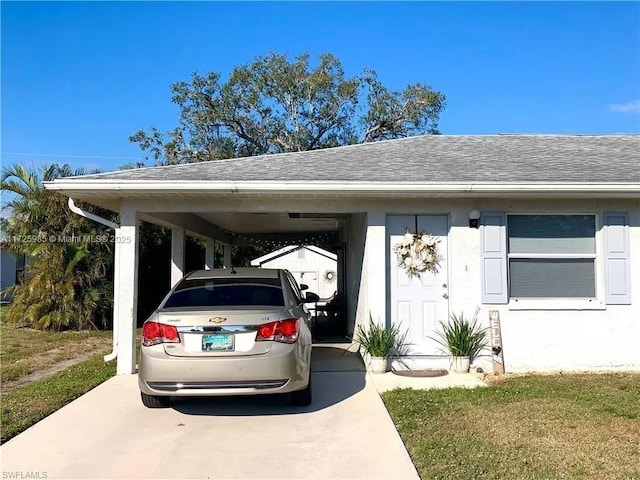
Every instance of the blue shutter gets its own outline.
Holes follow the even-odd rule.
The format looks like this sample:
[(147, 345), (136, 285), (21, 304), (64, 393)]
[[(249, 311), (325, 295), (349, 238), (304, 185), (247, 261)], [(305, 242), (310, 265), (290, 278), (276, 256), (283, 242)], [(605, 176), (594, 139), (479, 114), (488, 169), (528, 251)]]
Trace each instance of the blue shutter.
[(480, 222), (481, 247), (482, 259), (481, 265), (482, 285), (482, 302), (486, 304), (508, 304), (507, 266), (506, 215), (502, 212), (482, 212)]
[(605, 298), (607, 304), (631, 304), (630, 270), (629, 251), (629, 227), (628, 214), (625, 212), (604, 212), (603, 216), (604, 224), (605, 289)]

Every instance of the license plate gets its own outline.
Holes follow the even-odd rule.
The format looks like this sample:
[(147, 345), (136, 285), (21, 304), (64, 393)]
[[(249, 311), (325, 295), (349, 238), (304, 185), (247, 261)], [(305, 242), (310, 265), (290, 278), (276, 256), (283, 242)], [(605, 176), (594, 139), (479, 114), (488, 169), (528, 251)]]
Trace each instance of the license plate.
[(234, 334), (206, 334), (202, 336), (202, 351), (234, 351)]

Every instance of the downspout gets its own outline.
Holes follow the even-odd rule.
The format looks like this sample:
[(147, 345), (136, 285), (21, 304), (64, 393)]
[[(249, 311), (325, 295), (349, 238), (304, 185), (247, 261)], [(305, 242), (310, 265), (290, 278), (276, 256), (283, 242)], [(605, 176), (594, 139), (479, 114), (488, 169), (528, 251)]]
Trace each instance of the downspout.
[[(120, 227), (119, 225), (104, 218), (86, 211), (76, 206), (73, 198), (69, 197), (68, 201), (68, 205), (71, 211), (81, 216), (102, 224), (115, 230), (116, 242), (120, 231)], [(105, 363), (117, 358), (118, 348), (118, 322), (114, 320), (112, 331), (113, 338), (112, 343), (112, 351), (103, 357)], [(115, 249), (114, 268), (114, 312), (118, 313), (116, 309), (117, 284), (119, 276), (119, 257), (120, 253), (117, 244)]]
[(120, 227), (119, 225), (104, 218), (91, 213), (84, 210), (76, 206), (73, 198), (69, 197), (68, 201), (68, 205), (71, 210), (75, 213), (81, 216), (85, 217), (107, 226), (117, 231)]

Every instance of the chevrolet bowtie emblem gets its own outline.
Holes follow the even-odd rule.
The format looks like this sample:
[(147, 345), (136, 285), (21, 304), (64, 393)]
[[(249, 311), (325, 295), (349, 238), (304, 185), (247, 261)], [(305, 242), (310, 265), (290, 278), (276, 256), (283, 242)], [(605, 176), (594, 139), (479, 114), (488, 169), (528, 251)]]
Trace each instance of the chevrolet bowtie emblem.
[(227, 321), (227, 319), (222, 317), (214, 317), (210, 319), (209, 318), (209, 322), (219, 324)]

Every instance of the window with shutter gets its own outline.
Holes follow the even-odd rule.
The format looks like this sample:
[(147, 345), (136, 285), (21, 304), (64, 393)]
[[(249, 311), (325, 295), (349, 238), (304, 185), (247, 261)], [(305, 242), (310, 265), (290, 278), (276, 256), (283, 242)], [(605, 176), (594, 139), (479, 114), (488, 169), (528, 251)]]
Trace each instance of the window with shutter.
[(603, 308), (604, 300), (608, 304), (630, 304), (629, 224), (627, 212), (605, 212), (602, 216), (602, 244), (598, 243), (598, 223), (596, 214), (512, 214), (506, 215), (502, 212), (482, 212), (480, 226), (482, 261), (482, 299), (485, 304), (509, 303), (515, 307), (526, 308), (524, 304), (538, 308), (531, 301), (546, 299), (553, 300), (553, 304), (540, 304), (550, 308), (576, 307), (575, 301), (583, 302), (576, 308), (599, 308)]
[(595, 238), (596, 230), (595, 215), (509, 215), (507, 219), (508, 243), (508, 269), (510, 298), (596, 298), (596, 245)]

